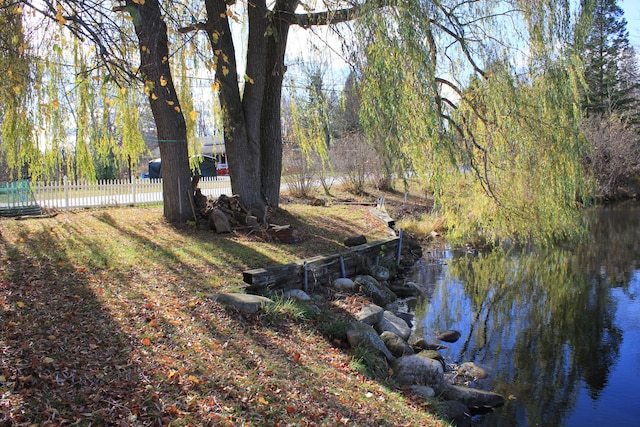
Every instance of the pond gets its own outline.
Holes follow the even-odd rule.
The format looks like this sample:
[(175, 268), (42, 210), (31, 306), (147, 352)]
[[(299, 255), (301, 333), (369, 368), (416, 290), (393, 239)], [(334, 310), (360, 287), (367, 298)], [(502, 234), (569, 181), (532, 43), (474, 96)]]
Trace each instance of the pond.
[(472, 361), (489, 372), (488, 378), (471, 382), (471, 386), (501, 393), (507, 400), (506, 405), (490, 413), (473, 417), (475, 426), (597, 426), (608, 425), (627, 426), (640, 424), (640, 243), (640, 204), (631, 203), (599, 209), (591, 214), (591, 238), (577, 246), (538, 251), (478, 254), (468, 251), (446, 251), (441, 254), (430, 253), (431, 258), (416, 267), (412, 279), (427, 289), (425, 294), (411, 305), (416, 315), (416, 333), (434, 343), (438, 331), (452, 329), (460, 331), (463, 337), (440, 352), (451, 365)]

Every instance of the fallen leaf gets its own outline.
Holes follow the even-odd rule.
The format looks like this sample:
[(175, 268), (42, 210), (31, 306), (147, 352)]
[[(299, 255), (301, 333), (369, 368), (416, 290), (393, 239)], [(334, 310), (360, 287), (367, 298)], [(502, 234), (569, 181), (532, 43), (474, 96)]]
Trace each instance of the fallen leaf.
[(270, 403), (262, 397), (261, 396), (258, 400), (259, 403), (264, 405), (268, 405)]
[(150, 345), (151, 343), (150, 339), (149, 338), (145, 338), (142, 340), (142, 344), (146, 346)]
[(293, 357), (294, 362), (299, 362), (301, 356), (299, 352), (296, 352)]
[(18, 301), (16, 304), (18, 308), (23, 308), (25, 307), (25, 303), (21, 301)]

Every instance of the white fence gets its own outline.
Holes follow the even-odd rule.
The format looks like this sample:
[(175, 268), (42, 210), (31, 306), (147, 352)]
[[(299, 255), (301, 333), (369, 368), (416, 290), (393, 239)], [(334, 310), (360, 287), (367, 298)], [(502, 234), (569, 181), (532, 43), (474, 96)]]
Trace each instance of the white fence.
[[(31, 188), (36, 203), (42, 207), (61, 209), (89, 207), (120, 206), (130, 206), (161, 203), (163, 199), (162, 179), (140, 179), (136, 178), (131, 181), (125, 180), (102, 180), (95, 183), (85, 182), (74, 182), (65, 178), (62, 182), (45, 184), (39, 183), (32, 184)], [(216, 197), (223, 194), (231, 194), (231, 185), (228, 177), (202, 177), (199, 181), (199, 187), (204, 195)]]

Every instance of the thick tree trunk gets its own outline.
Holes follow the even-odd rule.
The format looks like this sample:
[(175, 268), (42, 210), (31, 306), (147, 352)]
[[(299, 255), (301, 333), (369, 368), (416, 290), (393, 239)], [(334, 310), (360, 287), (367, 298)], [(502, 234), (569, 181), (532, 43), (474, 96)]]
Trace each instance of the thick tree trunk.
[(280, 17), (280, 13), (292, 14), (299, 3), (295, 0), (279, 0), (276, 4), (274, 18), (271, 23), (275, 30), (274, 35), (267, 38), (266, 58), (265, 89), (262, 106), (261, 125), (261, 174), (262, 190), (267, 202), (270, 207), (278, 207), (281, 183), (282, 161), (282, 142), (281, 113), (282, 84), (286, 68), (284, 64), (284, 59), (290, 23)]
[(242, 203), (252, 214), (261, 217), (264, 213), (265, 202), (261, 192), (260, 183), (260, 142), (250, 137), (247, 124), (249, 120), (245, 115), (237, 79), (237, 68), (233, 41), (226, 14), (227, 6), (223, 0), (206, 0), (206, 5), (208, 20), (206, 27), (216, 63), (216, 79), (219, 83), (219, 97), (223, 111), (225, 147), (228, 161), (233, 193), (239, 195)]
[(164, 215), (169, 222), (184, 222), (192, 218), (190, 205), (193, 195), (191, 187), (191, 177), (188, 156), (186, 125), (173, 83), (168, 61), (169, 55), (166, 23), (162, 19), (158, 0), (135, 4), (128, 4), (127, 9), (132, 15), (136, 33), (139, 40), (141, 62), (140, 71), (145, 80), (145, 86), (156, 125), (162, 164)]

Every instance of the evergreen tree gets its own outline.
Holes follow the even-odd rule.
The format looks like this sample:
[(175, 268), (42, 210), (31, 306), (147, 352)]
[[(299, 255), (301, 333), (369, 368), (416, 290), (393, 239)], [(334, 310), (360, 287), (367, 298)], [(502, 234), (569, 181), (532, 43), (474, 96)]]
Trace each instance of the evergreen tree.
[(583, 104), (588, 115), (602, 114), (610, 112), (617, 112), (627, 116), (637, 108), (638, 71), (635, 53), (629, 42), (627, 23), (622, 10), (618, 5), (616, 0), (583, 0), (582, 13), (591, 19), (590, 30), (587, 34), (583, 48), (584, 74), (588, 89), (584, 97)]

